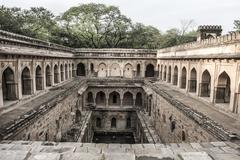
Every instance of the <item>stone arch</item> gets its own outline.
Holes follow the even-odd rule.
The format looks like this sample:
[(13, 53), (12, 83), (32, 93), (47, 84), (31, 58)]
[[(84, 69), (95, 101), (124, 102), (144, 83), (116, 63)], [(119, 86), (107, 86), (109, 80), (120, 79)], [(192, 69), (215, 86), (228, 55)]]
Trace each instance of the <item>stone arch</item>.
[(43, 89), (42, 76), (42, 70), (40, 66), (39, 65), (36, 67), (35, 74), (35, 81), (36, 85), (35, 83), (36, 87), (36, 90), (42, 90)]
[(94, 103), (93, 94), (92, 92), (88, 92), (87, 97), (86, 96), (87, 103)]
[(64, 81), (64, 67), (62, 63), (60, 66), (61, 77), (61, 81)]
[(107, 68), (105, 63), (101, 63), (100, 65), (99, 63), (98, 70), (98, 77), (107, 77)]
[(189, 89), (189, 92), (194, 92), (195, 93), (197, 89), (197, 72), (195, 68), (192, 68), (192, 70), (190, 72)]
[(174, 67), (173, 80), (173, 85), (178, 85), (178, 67), (176, 66)]
[(230, 102), (231, 88), (230, 89), (231, 84), (231, 80), (228, 74), (225, 71), (221, 73), (218, 78), (218, 82), (216, 90), (216, 101), (214, 102), (219, 103), (228, 103)]
[(111, 128), (117, 128), (117, 122), (115, 117), (114, 116), (111, 120)]
[(124, 77), (127, 78), (133, 78), (133, 66), (129, 63), (125, 65), (124, 70)]
[(123, 106), (133, 106), (133, 94), (129, 92), (126, 92), (123, 96)]
[(168, 77), (167, 82), (170, 83), (171, 81), (171, 74), (172, 76), (171, 71), (171, 66), (169, 66), (168, 69)]
[(96, 118), (96, 126), (97, 128), (101, 128), (102, 124), (101, 123), (101, 118), (97, 117), (99, 118)]
[(9, 67), (8, 67), (3, 71), (2, 78), (2, 89), (3, 97), (3, 101), (8, 100), (14, 100), (18, 99), (16, 97), (16, 87), (14, 71)]
[(27, 67), (25, 67), (22, 71), (21, 79), (22, 85), (22, 94), (25, 95), (31, 95), (32, 93), (32, 81), (30, 71), (31, 70)]
[(51, 86), (51, 70), (49, 65), (47, 65), (46, 68), (45, 72), (46, 84), (47, 87)]
[(187, 72), (185, 66), (184, 68), (183, 66), (182, 70), (181, 74), (182, 72), (181, 77), (181, 88), (186, 88), (186, 84), (187, 78), (186, 80), (187, 76)]
[(109, 96), (109, 106), (120, 106), (120, 94), (118, 92), (114, 91), (110, 93)]
[(140, 77), (141, 75), (141, 65), (139, 64), (137, 64), (137, 77)]
[(115, 77), (120, 77), (121, 76), (121, 72), (119, 64), (115, 63), (111, 65), (110, 70), (110, 76)]
[(167, 73), (167, 66), (164, 67), (163, 77), (163, 81), (166, 81)]
[(210, 97), (211, 87), (211, 76), (208, 70), (205, 70), (202, 74), (200, 86), (200, 96), (203, 97)]
[(58, 65), (55, 64), (54, 67), (54, 82), (55, 84), (59, 83), (59, 72)]
[(155, 72), (154, 74), (155, 71), (154, 70), (154, 65), (153, 64), (149, 64), (146, 66), (145, 77), (154, 77)]
[(65, 64), (65, 80), (69, 79), (68, 78), (68, 66), (69, 65)]
[(83, 63), (79, 63), (77, 66), (77, 76), (86, 76), (86, 74), (85, 65)]
[(106, 106), (106, 96), (104, 92), (102, 91), (101, 91), (97, 93), (96, 96), (96, 105), (99, 106)]
[(140, 92), (139, 91), (136, 95), (136, 100), (135, 105), (139, 107), (142, 107), (142, 93)]

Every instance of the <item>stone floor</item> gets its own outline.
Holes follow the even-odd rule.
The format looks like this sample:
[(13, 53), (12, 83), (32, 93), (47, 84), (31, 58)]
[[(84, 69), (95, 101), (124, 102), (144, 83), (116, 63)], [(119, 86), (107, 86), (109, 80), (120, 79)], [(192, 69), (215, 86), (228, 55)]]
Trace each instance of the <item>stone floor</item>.
[(225, 128), (232, 132), (237, 133), (239, 136), (240, 134), (240, 120), (237, 118), (235, 118), (226, 114), (224, 114), (216, 109), (213, 109), (217, 107), (212, 104), (207, 102), (206, 102), (200, 99), (194, 98), (191, 96), (187, 94), (182, 94), (184, 93), (178, 90), (174, 87), (163, 82), (158, 82), (154, 84), (156, 84), (164, 91), (172, 96), (179, 101), (188, 106), (202, 113), (223, 126)]
[(40, 142), (34, 142), (14, 141), (12, 142), (2, 142), (0, 145), (0, 160), (240, 160), (240, 146), (230, 142), (222, 142), (200, 143), (186, 143), (174, 144), (174, 143), (165, 145), (163, 144), (108, 144), (82, 143), (62, 143)]

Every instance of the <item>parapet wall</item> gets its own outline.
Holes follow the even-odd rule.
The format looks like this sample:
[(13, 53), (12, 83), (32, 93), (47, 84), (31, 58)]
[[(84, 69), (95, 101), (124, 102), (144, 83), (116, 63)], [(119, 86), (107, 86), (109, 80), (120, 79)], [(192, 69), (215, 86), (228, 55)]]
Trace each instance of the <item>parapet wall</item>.
[(197, 58), (239, 58), (240, 56), (240, 32), (230, 32), (229, 34), (215, 38), (205, 39), (200, 41), (188, 43), (181, 45), (176, 46), (162, 49), (158, 50), (158, 56), (157, 54), (158, 59), (166, 59)]

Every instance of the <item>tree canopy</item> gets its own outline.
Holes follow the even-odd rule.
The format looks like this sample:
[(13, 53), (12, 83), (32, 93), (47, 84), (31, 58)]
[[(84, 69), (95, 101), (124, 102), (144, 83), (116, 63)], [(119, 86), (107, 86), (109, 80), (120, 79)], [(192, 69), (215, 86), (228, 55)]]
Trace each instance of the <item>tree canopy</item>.
[(90, 4), (83, 4), (70, 8), (61, 15), (56, 16), (50, 11), (42, 7), (33, 7), (29, 9), (14, 8), (10, 8), (3, 6), (0, 7), (0, 29), (48, 41), (76, 48), (133, 48), (154, 49), (168, 47), (196, 40), (196, 31), (193, 30), (189, 31), (189, 27), (192, 25), (193, 21), (183, 21), (181, 28), (174, 28), (170, 29), (164, 33), (161, 33), (157, 28), (139, 23), (135, 23), (129, 18), (121, 13), (118, 7), (112, 6), (108, 6), (104, 4), (88, 3)]

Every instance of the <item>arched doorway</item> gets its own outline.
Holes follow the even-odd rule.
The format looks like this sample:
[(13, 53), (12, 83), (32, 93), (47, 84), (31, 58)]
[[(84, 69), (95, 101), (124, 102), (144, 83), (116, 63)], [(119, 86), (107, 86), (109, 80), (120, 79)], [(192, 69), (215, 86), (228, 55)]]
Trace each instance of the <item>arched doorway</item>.
[(99, 63), (98, 72), (98, 77), (107, 77), (107, 69), (106, 64), (102, 63), (100, 65)]
[(135, 105), (138, 107), (142, 107), (142, 95), (139, 91), (136, 96), (136, 101)]
[(128, 117), (126, 123), (126, 127), (127, 129), (131, 128), (131, 119), (132, 118)]
[(141, 75), (141, 68), (140, 64), (137, 64), (137, 77), (140, 77)]
[(128, 92), (126, 92), (123, 97), (123, 106), (133, 106), (133, 97), (132, 93)]
[(209, 70), (205, 70), (202, 75), (202, 80), (200, 84), (200, 93), (201, 91), (200, 96), (203, 97), (210, 97), (211, 87), (211, 77), (209, 72), (207, 71)]
[(121, 76), (121, 72), (119, 64), (115, 63), (111, 65), (110, 72), (110, 76), (115, 77), (120, 77)]
[(42, 80), (42, 71), (40, 66), (39, 65), (36, 67), (35, 76), (36, 90), (42, 90), (43, 88), (43, 86), (42, 83), (43, 85)]
[(154, 65), (150, 64), (149, 64), (146, 66), (145, 77), (154, 77)]
[(76, 73), (74, 67), (74, 63), (72, 63), (72, 77), (74, 77)]
[(184, 88), (182, 89), (186, 88), (186, 82), (187, 78), (186, 80), (187, 74), (187, 72), (185, 67), (182, 68), (181, 82), (181, 88)]
[(117, 127), (116, 118), (112, 118), (111, 121), (111, 128), (116, 128)]
[(94, 102), (93, 97), (93, 96), (92, 92), (88, 92), (87, 97), (86, 101), (87, 99), (87, 103), (92, 104)]
[(76, 112), (75, 122), (77, 123), (81, 122), (81, 111), (77, 109)]
[(197, 86), (197, 73), (195, 68), (193, 68), (190, 73), (189, 88), (189, 92), (196, 92)]
[(2, 75), (2, 87), (3, 97), (3, 101), (15, 100), (17, 99), (16, 96), (16, 90), (15, 86), (16, 86), (14, 74), (13, 70), (9, 67), (5, 69)]
[(127, 78), (133, 78), (133, 68), (131, 64), (126, 64), (124, 68), (124, 77)]
[(101, 119), (100, 118), (96, 118), (96, 126), (97, 128), (101, 128), (102, 124), (101, 126)]
[(170, 83), (171, 81), (171, 75), (172, 77), (171, 70), (171, 66), (169, 66), (168, 69), (168, 78), (167, 82)]
[(214, 102), (219, 103), (229, 103), (230, 101), (231, 90), (230, 86), (231, 84), (230, 80), (231, 81), (229, 76), (225, 71), (219, 75), (218, 80), (218, 84), (216, 90), (216, 101)]
[(79, 63), (77, 66), (77, 76), (85, 76), (86, 75), (85, 66), (83, 63)]
[(92, 62), (90, 65), (91, 74), (95, 73), (94, 72), (94, 64)]
[(96, 98), (96, 104), (97, 106), (101, 106), (105, 107), (106, 105), (106, 96), (104, 92), (101, 91), (97, 93)]
[(166, 77), (167, 73), (166, 75), (167, 69), (166, 65), (164, 68), (163, 77), (163, 81), (166, 81)]
[(162, 76), (163, 70), (163, 65), (161, 65), (160, 70), (160, 80), (163, 80)]
[(72, 78), (71, 72), (72, 74), (71, 65), (70, 63), (68, 66), (69, 79)]
[(109, 106), (120, 106), (120, 94), (118, 92), (114, 91), (115, 92), (110, 93), (109, 98)]
[(175, 65), (174, 70), (173, 81), (173, 85), (178, 85), (178, 67), (176, 66)]
[(64, 68), (62, 64), (60, 66), (61, 77), (61, 81), (64, 81)]
[(46, 76), (45, 74), (46, 78), (46, 85), (47, 87), (51, 86), (51, 72), (50, 67), (48, 64), (46, 67)]
[(32, 93), (32, 80), (30, 75), (30, 71), (28, 67), (25, 67), (22, 72), (21, 80), (22, 84), (22, 94), (25, 95), (31, 95)]
[(55, 84), (59, 83), (59, 73), (58, 66), (56, 65), (54, 65), (54, 82)]
[(68, 66), (69, 65), (65, 64), (65, 80), (69, 79), (68, 78)]

